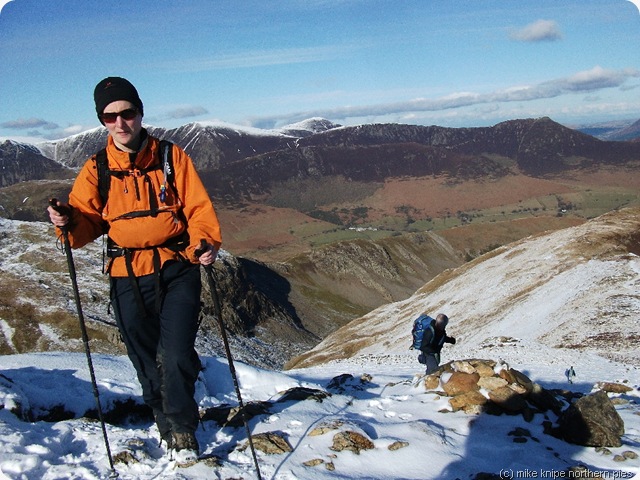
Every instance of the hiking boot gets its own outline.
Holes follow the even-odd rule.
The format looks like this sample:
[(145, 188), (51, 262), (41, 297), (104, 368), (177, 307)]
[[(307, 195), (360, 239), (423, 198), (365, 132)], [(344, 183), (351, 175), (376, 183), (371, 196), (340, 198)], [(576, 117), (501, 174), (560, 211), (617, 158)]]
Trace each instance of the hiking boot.
[(199, 454), (199, 444), (194, 434), (189, 432), (179, 433), (174, 432), (172, 435), (172, 446), (175, 460), (177, 465), (182, 467), (191, 465), (197, 463)]

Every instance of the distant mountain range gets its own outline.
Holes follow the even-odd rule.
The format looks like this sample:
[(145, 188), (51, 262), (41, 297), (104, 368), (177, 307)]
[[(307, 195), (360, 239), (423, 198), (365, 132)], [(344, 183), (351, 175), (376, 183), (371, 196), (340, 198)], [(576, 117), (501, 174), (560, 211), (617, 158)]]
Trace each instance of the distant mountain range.
[[(236, 341), (244, 344), (247, 356), (276, 366), (307, 349), (343, 325), (385, 303), (405, 299), (433, 277), (497, 247), (537, 233), (582, 223), (589, 217), (638, 203), (640, 142), (604, 140), (545, 118), (514, 120), (483, 128), (453, 128), (392, 124), (373, 124), (345, 127), (317, 118), (275, 130), (261, 130), (222, 124), (189, 124), (173, 130), (147, 127), (153, 135), (175, 141), (191, 155), (214, 201), (223, 225), (224, 248), (230, 253), (217, 267), (224, 270), (221, 285), (225, 314)], [(102, 128), (37, 146), (8, 141), (0, 145), (0, 216), (15, 220), (44, 221), (47, 199), (52, 196), (65, 200), (79, 166), (106, 142), (106, 130)], [(11, 226), (22, 238), (11, 255), (28, 266), (34, 235), (27, 227)], [(95, 318), (106, 317), (98, 308), (104, 304), (104, 285), (89, 294)], [(210, 306), (205, 306), (206, 348), (215, 348), (215, 324), (210, 321)], [(11, 273), (0, 279), (7, 285), (23, 285), (23, 275)], [(18, 298), (26, 298), (35, 283), (27, 281)], [(615, 135), (629, 135), (637, 125), (627, 125)], [(54, 244), (43, 226), (41, 242)], [(49, 273), (38, 263), (40, 282)], [(97, 270), (95, 259), (87, 258), (87, 268)], [(6, 295), (14, 297), (18, 287), (7, 287)], [(603, 128), (598, 136), (615, 134)], [(20, 331), (18, 318), (12, 328)]]
[[(391, 177), (437, 175), (445, 174), (463, 178), (505, 175), (508, 170), (502, 158), (511, 159), (520, 171), (536, 176), (599, 164), (623, 164), (639, 156), (640, 144), (636, 142), (611, 140), (623, 138), (627, 140), (640, 138), (640, 121), (619, 130), (600, 128), (597, 134), (610, 140), (600, 140), (581, 131), (567, 128), (547, 118), (506, 121), (492, 127), (456, 128), (394, 124), (370, 124), (348, 127), (339, 126), (324, 119), (317, 118), (276, 130), (264, 130), (221, 124), (190, 124), (169, 130), (148, 126), (150, 134), (176, 142), (191, 155), (212, 195), (217, 198), (237, 201), (267, 194), (278, 184), (294, 179), (314, 178), (339, 175), (351, 180), (366, 181), (380, 181)], [(48, 178), (67, 178), (70, 173), (61, 167), (79, 168), (87, 158), (104, 145), (107, 133), (103, 127), (64, 139), (35, 146), (8, 141), (0, 145), (0, 186), (4, 187), (24, 181)]]
[(637, 141), (640, 137), (640, 120), (634, 122), (626, 121), (608, 122), (575, 127), (578, 130), (602, 140), (621, 141)]

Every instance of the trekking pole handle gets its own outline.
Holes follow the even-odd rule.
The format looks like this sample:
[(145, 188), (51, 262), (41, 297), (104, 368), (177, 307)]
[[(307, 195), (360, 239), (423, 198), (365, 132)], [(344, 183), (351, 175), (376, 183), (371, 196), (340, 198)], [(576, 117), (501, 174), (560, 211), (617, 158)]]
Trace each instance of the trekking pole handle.
[[(62, 205), (58, 205), (59, 201), (55, 198), (50, 198), (49, 205), (59, 214), (65, 216), (70, 219), (71, 214), (71, 210), (69, 206)], [(68, 225), (64, 224), (66, 225), (59, 227), (65, 234), (68, 229)]]
[(204, 254), (210, 251), (213, 253), (213, 262), (203, 265), (207, 271), (210, 269), (217, 256), (217, 250), (215, 246), (208, 243), (205, 239), (201, 239), (198, 247), (194, 251), (195, 256), (199, 259)]
[(55, 198), (51, 198), (49, 201), (49, 205), (57, 212), (62, 215), (70, 216), (70, 208), (67, 206), (62, 205), (58, 205), (58, 200)]
[(208, 247), (208, 245), (205, 239), (201, 239), (200, 242), (200, 246), (195, 249), (194, 254), (198, 257), (205, 253)]

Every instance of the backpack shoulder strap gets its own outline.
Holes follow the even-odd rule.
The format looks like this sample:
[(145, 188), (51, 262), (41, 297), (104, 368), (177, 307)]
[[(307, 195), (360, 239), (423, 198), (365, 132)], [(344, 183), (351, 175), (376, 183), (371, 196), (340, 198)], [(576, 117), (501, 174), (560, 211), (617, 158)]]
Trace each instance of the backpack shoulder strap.
[(167, 140), (160, 140), (160, 160), (169, 184), (173, 186), (174, 180), (173, 155), (173, 143)]
[(425, 330), (425, 335), (428, 330), (430, 332), (431, 338), (430, 337), (428, 344), (427, 342), (427, 346), (431, 346), (433, 343), (435, 338), (435, 334), (434, 321), (432, 320), (426, 325)]
[(108, 199), (110, 184), (110, 172), (108, 166), (108, 162), (106, 148), (104, 148), (95, 154), (95, 158), (97, 170), (98, 184), (98, 191), (104, 207)]

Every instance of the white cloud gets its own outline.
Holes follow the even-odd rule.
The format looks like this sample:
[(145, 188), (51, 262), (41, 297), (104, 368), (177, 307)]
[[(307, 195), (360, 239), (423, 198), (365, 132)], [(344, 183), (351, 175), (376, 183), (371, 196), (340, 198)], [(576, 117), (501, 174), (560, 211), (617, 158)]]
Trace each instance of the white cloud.
[(193, 117), (209, 113), (208, 110), (201, 106), (182, 106), (173, 109), (167, 112), (167, 118), (174, 119), (180, 119)]
[(376, 117), (388, 115), (400, 115), (405, 116), (414, 112), (438, 112), (477, 105), (487, 105), (493, 108), (500, 104), (514, 102), (525, 102), (558, 97), (565, 94), (592, 93), (604, 89), (623, 86), (629, 79), (640, 77), (640, 71), (635, 69), (610, 70), (597, 66), (589, 70), (578, 72), (573, 75), (533, 85), (522, 85), (487, 93), (459, 92), (436, 98), (417, 98), (399, 102), (340, 107), (302, 111), (274, 116), (256, 117), (249, 119), (252, 125), (265, 127), (291, 123), (313, 117), (323, 117), (338, 121), (349, 118)]
[(0, 127), (8, 129), (23, 130), (37, 128), (42, 128), (50, 130), (59, 128), (57, 124), (42, 119), (36, 118), (30, 118), (26, 119), (20, 118), (15, 120), (2, 123)]
[(562, 34), (556, 22), (551, 20), (538, 20), (518, 30), (514, 30), (510, 35), (510, 38), (517, 41), (528, 42), (555, 41), (562, 38)]

